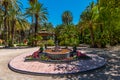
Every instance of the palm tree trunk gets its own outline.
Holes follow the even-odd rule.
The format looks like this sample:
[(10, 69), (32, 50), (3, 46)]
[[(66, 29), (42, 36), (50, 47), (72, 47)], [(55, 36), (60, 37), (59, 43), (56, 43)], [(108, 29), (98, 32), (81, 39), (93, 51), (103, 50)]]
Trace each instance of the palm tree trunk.
[(35, 18), (35, 46), (37, 46), (37, 39), (36, 41), (37, 37), (38, 27), (38, 15), (36, 13)]
[(34, 21), (34, 15), (32, 15), (32, 23), (30, 27), (29, 34), (30, 37), (32, 32), (33, 33)]
[(5, 16), (4, 21), (4, 33), (5, 45), (6, 47), (8, 45), (7, 42), (8, 41), (7, 36), (8, 38), (7, 33), (8, 35), (7, 30), (7, 16), (6, 18), (7, 12), (7, 4), (5, 4), (5, 9), (4, 18)]
[(93, 30), (93, 29), (91, 22), (89, 27), (90, 31), (91, 43), (92, 44), (91, 47), (95, 47), (94, 35)]
[(8, 28), (8, 38), (7, 36), (8, 40), (8, 46), (10, 46), (11, 34), (10, 22), (9, 18), (8, 20), (8, 26), (7, 24)]
[(14, 44), (14, 40), (15, 28), (15, 20), (13, 20), (12, 23), (13, 23), (11, 32), (12, 36), (12, 46)]
[(8, 32), (9, 36), (8, 34), (8, 39), (10, 39), (10, 21), (8, 21), (8, 26), (7, 24), (8, 28)]
[(100, 25), (100, 30), (102, 34), (103, 32), (103, 27), (101, 23)]

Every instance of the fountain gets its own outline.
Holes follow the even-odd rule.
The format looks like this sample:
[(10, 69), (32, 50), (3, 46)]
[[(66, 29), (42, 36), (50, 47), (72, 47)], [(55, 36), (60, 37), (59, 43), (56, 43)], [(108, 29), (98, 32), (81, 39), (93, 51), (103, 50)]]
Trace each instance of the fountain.
[(68, 49), (62, 48), (59, 46), (57, 41), (56, 40), (56, 44), (54, 48), (49, 48), (44, 50), (44, 54), (45, 52), (46, 56), (48, 56), (53, 60), (59, 60), (64, 59), (68, 57), (69, 54), (70, 56), (70, 50)]
[(26, 56), (25, 61), (30, 61), (35, 60), (43, 62), (52, 62), (54, 63), (59, 62), (63, 62), (61, 63), (65, 62), (63, 63), (69, 62), (76, 61), (80, 59), (91, 59), (91, 57), (85, 54), (80, 52), (79, 50), (78, 52), (76, 46), (73, 47), (73, 49), (61, 48), (58, 44), (58, 43), (57, 41), (55, 47), (51, 48), (48, 48), (44, 50), (43, 49), (42, 47), (37, 51), (32, 54), (33, 55)]
[(58, 45), (58, 41), (56, 41), (55, 46), (55, 48), (51, 51), (56, 52), (60, 52), (61, 50), (60, 46)]
[(28, 74), (38, 75), (45, 74), (68, 74), (72, 73), (72, 74), (74, 73), (83, 72), (99, 68), (105, 65), (106, 63), (105, 59), (94, 54), (92, 54), (82, 53), (81, 51), (77, 50), (76, 46), (74, 46), (72, 50), (64, 48), (62, 48), (56, 44), (54, 48), (48, 48), (44, 50), (43, 49), (42, 47), (37, 51), (31, 54), (32, 53), (21, 54), (23, 55), (18, 56), (12, 60), (10, 61), (8, 65), (10, 69), (16, 72)]

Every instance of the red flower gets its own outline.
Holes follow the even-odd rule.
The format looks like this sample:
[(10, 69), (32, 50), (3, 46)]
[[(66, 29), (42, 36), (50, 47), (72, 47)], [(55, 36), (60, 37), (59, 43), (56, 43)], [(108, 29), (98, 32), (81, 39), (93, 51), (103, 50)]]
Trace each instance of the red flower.
[(39, 56), (39, 51), (37, 51), (32, 54), (32, 55), (34, 58), (38, 58)]
[(79, 51), (77, 51), (77, 56), (82, 57), (86, 56), (86, 54), (84, 54)]

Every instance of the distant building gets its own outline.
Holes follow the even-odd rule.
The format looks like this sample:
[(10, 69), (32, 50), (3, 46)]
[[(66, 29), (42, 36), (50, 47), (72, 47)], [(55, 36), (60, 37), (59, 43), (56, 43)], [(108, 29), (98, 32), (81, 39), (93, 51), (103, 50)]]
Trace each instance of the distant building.
[(49, 32), (44, 29), (42, 29), (42, 30), (38, 32), (38, 36), (39, 35), (44, 39), (42, 40), (46, 40), (53, 39), (54, 40), (55, 33), (53, 32)]

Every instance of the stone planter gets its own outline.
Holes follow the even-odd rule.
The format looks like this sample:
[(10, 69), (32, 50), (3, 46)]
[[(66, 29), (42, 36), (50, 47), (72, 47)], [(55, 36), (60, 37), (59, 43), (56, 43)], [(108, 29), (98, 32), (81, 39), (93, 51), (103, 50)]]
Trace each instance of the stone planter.
[(71, 52), (66, 52), (68, 53), (60, 54), (55, 53), (57, 54), (47, 53), (46, 52), (47, 56), (49, 56), (51, 59), (55, 60), (64, 59), (69, 57), (70, 53)]

